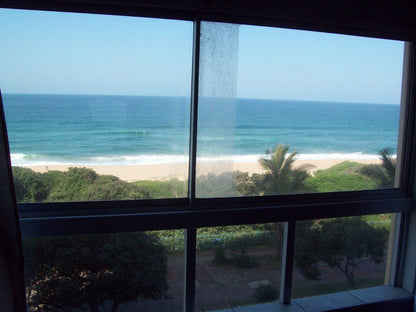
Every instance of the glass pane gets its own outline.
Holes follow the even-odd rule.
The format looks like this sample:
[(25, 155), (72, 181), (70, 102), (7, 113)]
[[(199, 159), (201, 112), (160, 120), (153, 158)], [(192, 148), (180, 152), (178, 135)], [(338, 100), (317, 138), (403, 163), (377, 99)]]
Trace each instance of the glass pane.
[(389, 40), (255, 26), (205, 22), (201, 26), (201, 36), (197, 171), (197, 196), (202, 197), (240, 196), (361, 190), (393, 187), (395, 178), (395, 161), (397, 153), (404, 43)]
[(207, 311), (251, 305), (277, 300), (279, 295), (283, 231), (283, 223), (271, 224), (247, 225), (205, 228), (198, 229), (197, 234), (196, 279), (196, 311)]
[(298, 298), (337, 292), (359, 288), (363, 288), (384, 285), (387, 266), (386, 261), (389, 256), (388, 241), (391, 223), (391, 214), (365, 216), (298, 222), (295, 245), (295, 266), (293, 284), (293, 298)]
[(171, 231), (125, 233), (33, 238), (27, 238), (23, 240), (25, 263), (25, 280), (28, 305), (31, 311), (158, 311), (183, 311), (183, 293), (184, 241), (183, 230)]
[(1, 9), (0, 14), (0, 34), (3, 44), (0, 54), (0, 83), (2, 88), (15, 180), (18, 190), (18, 201), (25, 202), (133, 199), (186, 197), (188, 171), (189, 141), (190, 84), (192, 54), (192, 23), (181, 21), (101, 15), (11, 10)]

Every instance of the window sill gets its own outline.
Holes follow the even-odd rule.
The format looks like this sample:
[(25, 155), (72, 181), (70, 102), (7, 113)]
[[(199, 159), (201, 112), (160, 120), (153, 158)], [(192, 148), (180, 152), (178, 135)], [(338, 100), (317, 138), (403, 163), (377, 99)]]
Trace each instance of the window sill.
[(231, 309), (220, 310), (215, 312), (265, 312), (269, 311), (278, 312), (308, 312), (331, 311), (409, 311), (413, 311), (414, 296), (406, 290), (389, 286), (375, 287), (342, 292), (331, 294), (304, 298), (292, 300), (292, 304), (284, 305), (278, 302), (274, 302), (249, 306), (238, 307)]

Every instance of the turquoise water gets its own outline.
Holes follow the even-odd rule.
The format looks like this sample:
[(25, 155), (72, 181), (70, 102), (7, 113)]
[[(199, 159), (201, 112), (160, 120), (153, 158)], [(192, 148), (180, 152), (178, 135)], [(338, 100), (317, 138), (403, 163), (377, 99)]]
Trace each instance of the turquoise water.
[[(74, 164), (130, 164), (165, 163), (186, 161), (188, 157), (190, 98), (172, 97), (70, 95), (35, 95), (5, 94), (3, 96), (13, 165)], [(362, 158), (377, 158), (378, 151), (384, 147), (396, 149), (400, 106), (396, 105), (380, 104), (316, 102), (276, 100), (241, 99), (201, 99), (199, 107), (198, 156), (200, 160), (225, 159), (239, 161), (254, 161), (268, 149), (282, 143), (290, 145), (291, 150), (297, 150), (302, 158), (320, 159), (343, 158), (357, 159)]]

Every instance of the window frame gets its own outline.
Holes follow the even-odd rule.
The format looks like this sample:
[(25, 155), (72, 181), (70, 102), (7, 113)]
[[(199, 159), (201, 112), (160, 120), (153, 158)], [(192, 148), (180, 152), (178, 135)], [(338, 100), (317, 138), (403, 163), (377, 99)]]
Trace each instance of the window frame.
[[(414, 44), (416, 30), (408, 25), (410, 20), (400, 22), (395, 14), (376, 27), (370, 23), (383, 11), (381, 8), (370, 14), (369, 22), (364, 21), (366, 17), (354, 17), (354, 10), (337, 22), (336, 17), (340, 15), (338, 8), (330, 7), (328, 11), (336, 12), (335, 17), (324, 16), (310, 8), (304, 14), (301, 7), (278, 2), (263, 9), (250, 10), (250, 5), (244, 5), (234, 13), (232, 5), (238, 3), (233, 0), (223, 6), (215, 3), (209, 8), (203, 0), (193, 3), (172, 4), (168, 1), (158, 0), (151, 3), (128, 1), (84, 1), (77, 3), (70, 1), (21, 1), (7, 0), (1, 2), (0, 7), (7, 8), (48, 10), (70, 12), (108, 14), (148, 17), (170, 18), (194, 21), (194, 37), (192, 74), (189, 173), (188, 197), (177, 199), (51, 203), (18, 204), (22, 237), (59, 235), (89, 234), (154, 230), (185, 229), (185, 267), (185, 311), (194, 311), (195, 296), (196, 229), (200, 227), (277, 222), (286, 222), (284, 253), (286, 261), (283, 268), (281, 301), (289, 304), (291, 299), (291, 275), (293, 270), (294, 231), (296, 221), (319, 218), (327, 218), (387, 213), (397, 213), (392, 230), (394, 239), (392, 256), (387, 284), (399, 287), (403, 284), (403, 261), (410, 216), (415, 204), (413, 196), (416, 153), (415, 91), (416, 81), (416, 48)], [(290, 195), (234, 198), (195, 198), (197, 128), (198, 114), (198, 90), (200, 21), (216, 21), (320, 31), (408, 41), (405, 45), (399, 139), (399, 147), (401, 158), (398, 162), (400, 187), (395, 189)], [(266, 9), (284, 8), (282, 13), (271, 15)]]

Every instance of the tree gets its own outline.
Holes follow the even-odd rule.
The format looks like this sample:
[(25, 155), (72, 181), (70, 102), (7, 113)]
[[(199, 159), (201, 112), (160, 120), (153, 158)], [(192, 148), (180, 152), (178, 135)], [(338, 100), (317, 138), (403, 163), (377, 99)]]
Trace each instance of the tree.
[(263, 184), (264, 174), (256, 173), (249, 175), (249, 173), (238, 171), (234, 173), (233, 180), (233, 188), (237, 191), (239, 196), (256, 196), (260, 195), (263, 191)]
[(43, 201), (47, 196), (49, 191), (42, 178), (42, 174), (34, 172), (33, 170), (26, 168), (17, 167), (13, 167), (13, 176), (17, 202), (36, 202)]
[(376, 228), (371, 226), (360, 218), (339, 218), (331, 220), (320, 220), (307, 229), (303, 241), (296, 246), (296, 259), (297, 265), (303, 275), (308, 279), (320, 280), (321, 274), (317, 265), (320, 260), (343, 273), (352, 287), (356, 287), (356, 283), (354, 279), (354, 274), (359, 264), (365, 259), (375, 263), (381, 263), (384, 259), (384, 253), (387, 235), (387, 231), (382, 228)]
[[(314, 166), (307, 164), (294, 168), (293, 165), (297, 151), (288, 154), (289, 146), (281, 144), (276, 147), (275, 151), (267, 150), (266, 152), (266, 156), (259, 159), (259, 163), (267, 172), (260, 177), (253, 175), (252, 183), (245, 189), (252, 190), (259, 190), (259, 194), (268, 195), (278, 195), (305, 192), (308, 190), (305, 184), (306, 179), (310, 176), (308, 172)], [(283, 240), (283, 235), (284, 229), (282, 223), (276, 223), (275, 227), (277, 242), (277, 257), (280, 258), (281, 254), (281, 247)], [(239, 189), (243, 189), (241, 185)]]
[(287, 157), (289, 146), (280, 144), (276, 148), (274, 151), (268, 150), (266, 152), (266, 156), (259, 160), (260, 165), (266, 170), (262, 181), (263, 193), (265, 195), (276, 195), (296, 193), (306, 191), (305, 181), (309, 176), (308, 170), (314, 167), (310, 164), (306, 164), (295, 168), (292, 167), (295, 160), (294, 159), (298, 152), (297, 151), (290, 153)]
[[(145, 298), (157, 299), (165, 295), (168, 288), (166, 280), (167, 262), (165, 251), (158, 238), (145, 233), (90, 235), (31, 239), (25, 240), (25, 269), (28, 300), (34, 311), (69, 311), (74, 308), (82, 308), (87, 305), (91, 311), (97, 311), (104, 302), (112, 301), (112, 311), (116, 311), (119, 303)], [(14, 168), (14, 176), (20, 200), (29, 201), (41, 201), (104, 200), (149, 198), (146, 189), (113, 176), (98, 175), (95, 171), (85, 168), (71, 168), (66, 172), (53, 171), (41, 174), (25, 168)]]
[(75, 308), (83, 308), (86, 304), (92, 312), (98, 312), (100, 306), (107, 302), (112, 302), (112, 312), (116, 312), (119, 304), (144, 298), (157, 299), (165, 296), (168, 290), (167, 279), (167, 259), (164, 247), (160, 243), (157, 237), (144, 233), (124, 233), (120, 234), (85, 235), (65, 237), (41, 238), (27, 240), (24, 247), (25, 256), (30, 262), (26, 264), (25, 269), (28, 302), (33, 311), (69, 311)]
[(196, 186), (196, 190), (197, 196), (202, 197), (232, 197), (238, 195), (234, 187), (233, 181), (234, 177), (234, 172), (226, 172), (218, 174), (209, 173), (206, 175), (199, 176)]
[(382, 162), (382, 166), (390, 180), (394, 183), (394, 181), (396, 170), (396, 160), (393, 156), (393, 150), (389, 148), (384, 148), (379, 152)]
[(393, 151), (389, 148), (384, 148), (379, 152), (381, 163), (380, 165), (376, 164), (364, 165), (361, 168), (359, 172), (363, 175), (369, 177), (369, 178), (378, 182), (380, 188), (389, 188), (394, 187), (396, 168), (396, 160), (393, 156)]
[(243, 196), (273, 195), (292, 194), (292, 193), (307, 192), (312, 189), (305, 183), (307, 179), (311, 177), (308, 171), (314, 165), (306, 164), (293, 169), (293, 164), (298, 153), (297, 151), (288, 154), (289, 146), (280, 144), (274, 151), (270, 150), (266, 150), (266, 156), (259, 159), (259, 164), (264, 168), (266, 172), (262, 174), (255, 173), (250, 176), (248, 173), (236, 172), (234, 176), (233, 184), (238, 193)]

